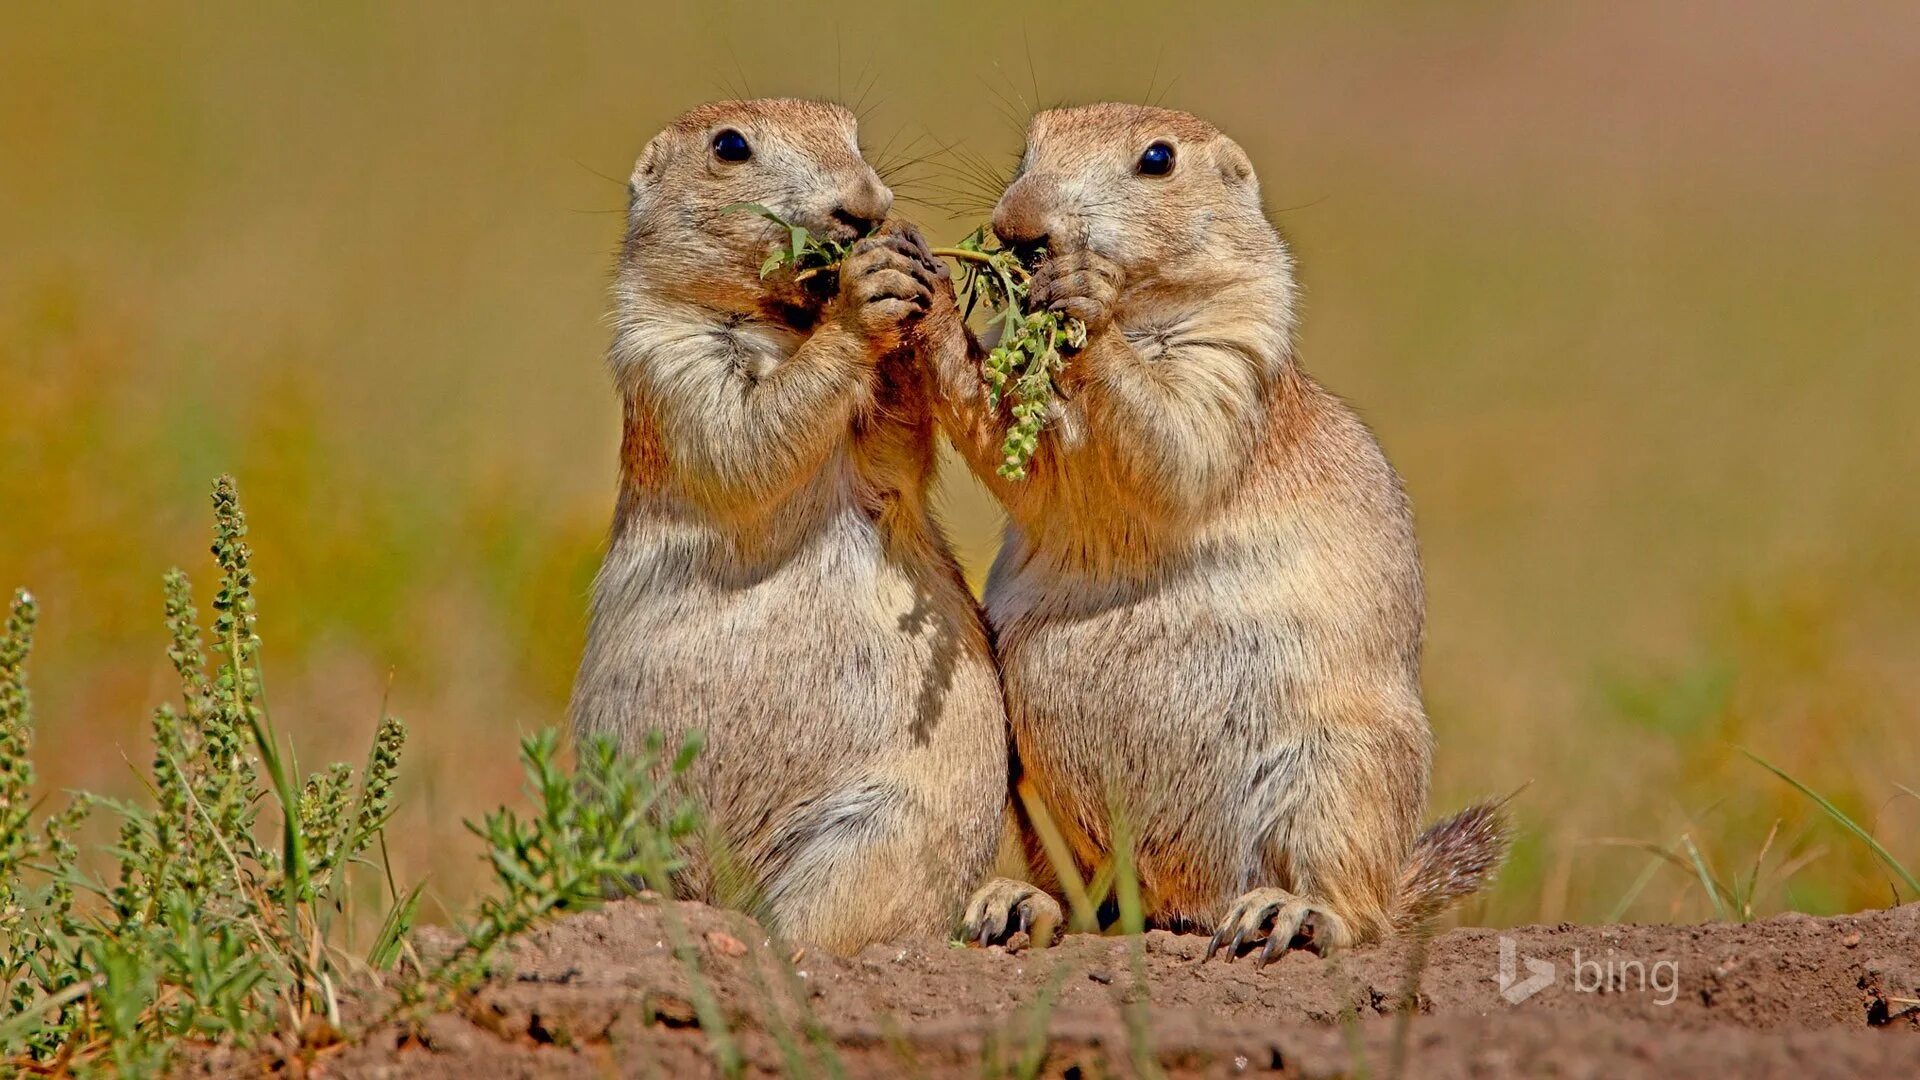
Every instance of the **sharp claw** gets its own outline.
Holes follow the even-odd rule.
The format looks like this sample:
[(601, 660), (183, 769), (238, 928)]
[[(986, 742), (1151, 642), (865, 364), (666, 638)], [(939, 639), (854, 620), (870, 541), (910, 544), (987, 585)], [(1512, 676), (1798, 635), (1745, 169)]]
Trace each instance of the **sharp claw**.
[(1318, 933), (1318, 912), (1310, 910), (1304, 915), (1294, 937), (1302, 939), (1304, 947), (1317, 953), (1320, 951), (1316, 944), (1316, 940)]
[(1024, 905), (1019, 909), (1018, 932), (1025, 933), (1031, 933), (1032, 915), (1031, 904)]
[(1204, 963), (1211, 959), (1222, 943), (1226, 933), (1224, 925), (1212, 935), (1200, 961)]
[(1246, 934), (1247, 929), (1243, 928), (1235, 934), (1228, 948), (1226, 958), (1228, 962), (1234, 960), (1240, 953)]
[(983, 947), (990, 943), (1003, 943), (1008, 930), (1008, 917), (1011, 912), (1001, 911), (994, 911), (983, 924), (982, 933), (982, 943)]
[(1276, 932), (1269, 936), (1256, 963), (1256, 969), (1262, 969), (1275, 960), (1285, 947), (1280, 943), (1280, 935)]

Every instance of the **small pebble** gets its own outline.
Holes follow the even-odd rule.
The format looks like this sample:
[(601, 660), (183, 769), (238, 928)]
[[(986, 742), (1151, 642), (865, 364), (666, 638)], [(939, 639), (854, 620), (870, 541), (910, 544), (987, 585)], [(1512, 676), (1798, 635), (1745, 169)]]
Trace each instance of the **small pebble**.
[(720, 955), (737, 958), (746, 954), (747, 946), (737, 938), (723, 931), (715, 930), (705, 933), (705, 939), (711, 951)]

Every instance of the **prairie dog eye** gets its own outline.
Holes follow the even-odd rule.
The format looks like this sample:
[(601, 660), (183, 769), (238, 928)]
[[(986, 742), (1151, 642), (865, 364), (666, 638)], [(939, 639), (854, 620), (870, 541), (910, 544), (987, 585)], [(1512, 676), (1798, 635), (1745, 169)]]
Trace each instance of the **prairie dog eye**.
[(733, 162), (743, 162), (749, 159), (753, 152), (745, 137), (738, 131), (731, 129), (724, 129), (714, 136), (712, 146), (714, 154), (722, 161)]
[(1143, 152), (1137, 163), (1136, 170), (1139, 175), (1160, 176), (1169, 174), (1174, 169), (1175, 153), (1172, 145), (1164, 141), (1156, 141)]

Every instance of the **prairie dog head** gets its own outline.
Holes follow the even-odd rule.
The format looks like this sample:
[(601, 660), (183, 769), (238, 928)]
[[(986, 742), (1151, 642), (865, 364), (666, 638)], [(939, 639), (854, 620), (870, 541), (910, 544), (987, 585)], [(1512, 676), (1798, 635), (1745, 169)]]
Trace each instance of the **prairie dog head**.
[(779, 281), (761, 282), (759, 269), (768, 252), (786, 238), (777, 223), (730, 206), (756, 202), (818, 236), (845, 242), (863, 235), (887, 216), (894, 197), (858, 149), (855, 115), (838, 104), (792, 99), (715, 102), (698, 107), (677, 118), (647, 144), (631, 175), (627, 232), (620, 259), (623, 280), (727, 310), (751, 311), (764, 306), (769, 286), (779, 289)]
[(1085, 248), (1120, 265), (1130, 279), (1203, 279), (1235, 262), (1287, 265), (1284, 246), (1263, 213), (1257, 179), (1248, 156), (1235, 142), (1204, 121), (1184, 112), (1129, 104), (1107, 103), (1039, 112), (1029, 123), (1026, 146), (1016, 177), (1000, 198), (993, 216), (993, 231), (1006, 244), (1067, 252)]

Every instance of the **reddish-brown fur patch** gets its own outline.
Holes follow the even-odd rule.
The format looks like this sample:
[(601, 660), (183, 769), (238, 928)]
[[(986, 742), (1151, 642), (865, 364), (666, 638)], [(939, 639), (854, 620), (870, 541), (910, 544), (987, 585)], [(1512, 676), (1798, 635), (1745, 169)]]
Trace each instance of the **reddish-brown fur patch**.
[(660, 491), (665, 482), (669, 466), (668, 456), (650, 412), (643, 403), (630, 396), (625, 400), (621, 458), (622, 488), (653, 492)]

